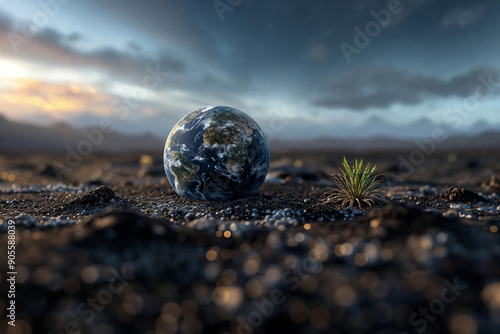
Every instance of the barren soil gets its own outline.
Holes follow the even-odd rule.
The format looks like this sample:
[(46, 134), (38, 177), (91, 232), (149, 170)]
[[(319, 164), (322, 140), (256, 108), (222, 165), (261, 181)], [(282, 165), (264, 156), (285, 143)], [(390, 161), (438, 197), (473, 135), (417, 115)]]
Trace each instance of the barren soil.
[(64, 163), (64, 155), (0, 155), (0, 255), (1, 259), (0, 332), (6, 333), (8, 317), (7, 233), (9, 220), (15, 220), (17, 237), (16, 254), (16, 328), (7, 333), (270, 333), (498, 333), (500, 326), (500, 183), (500, 151), (436, 153), (413, 166), (400, 167), (400, 159), (410, 160), (409, 153), (381, 152), (348, 155), (348, 159), (362, 158), (377, 166), (385, 179), (383, 189), (392, 203), (371, 208), (345, 209), (323, 202), (326, 190), (333, 185), (327, 176), (341, 164), (342, 154), (323, 152), (273, 155), (268, 180), (254, 197), (230, 202), (200, 202), (180, 198), (171, 188), (164, 174), (161, 157), (153, 156), (153, 162), (137, 154), (87, 156), (81, 165), (63, 173), (53, 161)]

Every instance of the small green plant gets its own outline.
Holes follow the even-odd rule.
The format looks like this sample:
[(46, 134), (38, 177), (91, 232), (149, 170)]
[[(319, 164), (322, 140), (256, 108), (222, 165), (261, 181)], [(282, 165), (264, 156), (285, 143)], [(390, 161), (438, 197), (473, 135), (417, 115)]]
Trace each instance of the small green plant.
[(383, 194), (379, 186), (382, 182), (378, 175), (374, 175), (377, 166), (371, 167), (369, 163), (363, 167), (363, 160), (356, 160), (354, 165), (351, 167), (344, 156), (343, 165), (338, 174), (332, 174), (332, 179), (338, 187), (329, 189), (323, 203), (333, 202), (331, 203), (339, 204), (344, 208), (348, 205), (354, 208), (355, 207), (361, 208), (365, 203), (370, 207), (376, 203), (388, 203), (387, 199)]

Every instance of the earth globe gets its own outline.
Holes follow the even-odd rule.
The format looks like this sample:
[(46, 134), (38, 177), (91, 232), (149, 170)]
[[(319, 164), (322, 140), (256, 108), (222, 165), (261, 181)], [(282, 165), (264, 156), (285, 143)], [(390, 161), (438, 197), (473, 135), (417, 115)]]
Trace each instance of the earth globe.
[(260, 127), (251, 117), (239, 110), (225, 106), (211, 106), (197, 109), (183, 117), (174, 127), (170, 133), (164, 147), (164, 166), (167, 177), (172, 187), (180, 196), (191, 199), (224, 201), (248, 197), (257, 192), (265, 180), (269, 168), (270, 156), (268, 143)]

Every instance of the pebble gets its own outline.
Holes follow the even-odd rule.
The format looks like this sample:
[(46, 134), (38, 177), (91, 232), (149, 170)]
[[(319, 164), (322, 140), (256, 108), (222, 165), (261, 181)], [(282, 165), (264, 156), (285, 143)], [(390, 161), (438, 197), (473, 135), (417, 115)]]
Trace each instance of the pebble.
[(8, 220), (14, 220), (17, 226), (22, 226), (28, 228), (33, 226), (39, 229), (45, 229), (60, 226), (66, 226), (74, 224), (78, 222), (75, 220), (69, 219), (64, 215), (57, 217), (52, 217), (44, 216), (38, 220), (33, 216), (25, 214), (20, 214), (15, 217), (8, 217), (4, 220), (3, 224), (0, 224), (0, 232), (7, 233), (7, 224)]
[(340, 209), (339, 214), (346, 216), (350, 216), (352, 213), (352, 208), (350, 207), (345, 208), (347, 209), (341, 210)]
[(309, 198), (305, 198), (304, 201), (304, 203), (310, 203), (311, 201), (311, 199)]
[(477, 220), (478, 216), (474, 214), (466, 212), (459, 212), (459, 217), (461, 218), (472, 219)]
[(8, 186), (0, 186), (0, 193), (10, 194), (17, 193), (48, 193), (57, 192), (70, 193), (75, 195), (79, 195), (84, 193), (97, 187), (94, 185), (83, 184), (78, 186), (71, 186), (60, 183), (58, 184), (50, 184), (46, 186), (36, 185), (25, 187), (20, 186), (17, 184), (12, 184)]
[(457, 209), (466, 210), (470, 210), (471, 208), (467, 205), (463, 204), (451, 203), (450, 206), (451, 209)]
[(35, 224), (36, 222), (36, 218), (30, 215), (22, 214), (20, 214), (20, 215), (14, 218), (16, 225), (19, 224), (26, 225), (24, 226), (29, 227)]
[(477, 208), (478, 211), (497, 211), (498, 209), (499, 208), (491, 207), (480, 207), (482, 208)]
[(443, 216), (449, 218), (456, 218), (460, 215), (459, 214), (458, 210), (454, 209), (450, 210), (449, 210), (443, 213)]
[[(289, 207), (278, 209), (261, 211), (257, 208), (238, 205), (212, 212), (203, 212), (205, 207), (199, 206), (186, 206), (178, 203), (169, 203), (169, 205), (157, 205), (159, 211), (167, 214), (167, 220), (171, 220), (172, 224), (183, 225), (199, 230), (206, 230), (207, 232), (220, 230), (224, 232), (230, 230), (232, 236), (238, 236), (248, 230), (266, 228), (270, 230), (275, 230), (284, 231), (292, 226), (296, 226), (304, 223), (306, 219), (320, 222), (337, 221), (338, 219), (349, 220), (354, 219), (356, 215), (362, 215), (365, 213), (360, 210), (354, 210), (351, 206), (341, 211), (340, 218), (336, 213), (315, 215), (310, 213), (305, 210), (295, 210)], [(162, 216), (152, 214), (153, 218), (159, 218)], [(235, 222), (235, 220), (240, 220), (243, 222)], [(177, 207), (182, 205), (182, 208)]]

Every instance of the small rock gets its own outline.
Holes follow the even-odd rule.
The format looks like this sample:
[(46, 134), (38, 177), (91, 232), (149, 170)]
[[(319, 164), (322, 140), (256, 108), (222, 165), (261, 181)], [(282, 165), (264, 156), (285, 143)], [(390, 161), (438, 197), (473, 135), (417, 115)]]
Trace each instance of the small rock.
[(36, 222), (36, 218), (32, 216), (23, 214), (18, 215), (20, 216), (15, 217), (15, 219), (16, 223), (26, 225), (24, 226), (29, 227), (35, 224)]
[(68, 207), (86, 206), (91, 207), (102, 206), (106, 206), (112, 203), (117, 203), (126, 206), (127, 203), (117, 196), (111, 188), (107, 186), (102, 186), (91, 190), (80, 196), (68, 203)]
[(459, 213), (458, 210), (454, 209), (450, 210), (449, 210), (443, 213), (443, 216), (449, 218), (457, 218), (459, 217)]
[(449, 201), (460, 202), (478, 202), (484, 199), (482, 197), (471, 191), (463, 188), (464, 187), (449, 187), (445, 192), (445, 193), (440, 195), (441, 198)]
[(497, 211), (497, 208), (493, 207), (481, 207), (476, 209), (479, 211)]
[(477, 220), (477, 215), (467, 212), (459, 212), (459, 217), (461, 218), (472, 219)]
[(468, 205), (462, 204), (451, 203), (450, 206), (451, 209), (458, 209), (465, 210), (469, 210), (471, 209)]
[(64, 173), (62, 174), (55, 168), (53, 164), (48, 164), (41, 170), (37, 173), (41, 176), (45, 176), (45, 177), (62, 179)]

